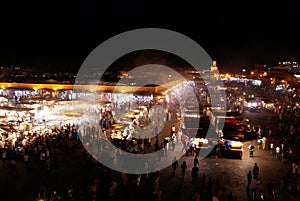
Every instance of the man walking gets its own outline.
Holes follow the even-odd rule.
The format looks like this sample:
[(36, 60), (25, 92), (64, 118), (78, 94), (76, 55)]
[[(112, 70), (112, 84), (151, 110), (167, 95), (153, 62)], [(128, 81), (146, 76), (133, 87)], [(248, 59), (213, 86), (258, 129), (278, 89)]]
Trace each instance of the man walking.
[(172, 176), (175, 176), (175, 172), (178, 166), (178, 162), (175, 156), (172, 162), (172, 170), (173, 168)]
[(195, 156), (194, 161), (194, 166), (198, 166), (199, 162), (198, 158), (196, 157), (198, 156)]
[(183, 161), (182, 166), (181, 164), (182, 174), (182, 183), (184, 181), (185, 173), (187, 168), (186, 161)]
[(254, 179), (257, 179), (259, 172), (259, 168), (256, 162), (253, 168), (253, 171)]
[(2, 160), (3, 168), (6, 167), (7, 167), (7, 153), (6, 149), (3, 149), (2, 152), (2, 159), (1, 157)]
[(187, 147), (187, 142), (185, 138), (183, 141), (183, 147), (181, 151), (185, 151)]
[(275, 152), (276, 150), (276, 159), (279, 160), (280, 160), (280, 148), (281, 147), (277, 146)]
[(249, 187), (251, 183), (252, 178), (252, 174), (250, 170), (247, 175), (247, 182), (248, 180), (247, 186)]
[(193, 167), (191, 173), (192, 179), (192, 183), (195, 187), (197, 185), (198, 177), (199, 167), (198, 169), (197, 165), (193, 165), (195, 166)]

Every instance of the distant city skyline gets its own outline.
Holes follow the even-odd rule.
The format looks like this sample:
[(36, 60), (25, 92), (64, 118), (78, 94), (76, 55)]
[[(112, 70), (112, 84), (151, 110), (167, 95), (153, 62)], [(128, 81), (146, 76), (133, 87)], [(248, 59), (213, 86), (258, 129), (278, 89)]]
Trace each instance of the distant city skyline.
[[(41, 57), (37, 57), (32, 59), (25, 58), (22, 56), (11, 55), (5, 60), (9, 62), (2, 62), (6, 59), (0, 61), (0, 66), (5, 67), (15, 67), (28, 68), (32, 68), (41, 72), (45, 71), (54, 72), (69, 72), (76, 73), (84, 59), (83, 57), (81, 62), (77, 57), (76, 59), (70, 58), (61, 58)], [(159, 55), (159, 53), (154, 54), (148, 52), (150, 51), (145, 51), (145, 53), (133, 53), (130, 55), (115, 61), (112, 66), (113, 69), (124, 70), (133, 68), (139, 66), (153, 63), (154, 64), (159, 64), (171, 67), (179, 68), (183, 68), (183, 69), (191, 67), (188, 63), (180, 59), (172, 58), (171, 56), (167, 56), (163, 54)], [(240, 64), (232, 60), (230, 66), (226, 66), (226, 61), (218, 60), (212, 58), (213, 61), (217, 61), (217, 66), (220, 72), (225, 72), (240, 73), (244, 69), (250, 69), (258, 65), (265, 65), (268, 67), (270, 67), (278, 65), (282, 62), (295, 62), (299, 63), (299, 60), (284, 59), (275, 61), (271, 63), (258, 62), (246, 65)]]

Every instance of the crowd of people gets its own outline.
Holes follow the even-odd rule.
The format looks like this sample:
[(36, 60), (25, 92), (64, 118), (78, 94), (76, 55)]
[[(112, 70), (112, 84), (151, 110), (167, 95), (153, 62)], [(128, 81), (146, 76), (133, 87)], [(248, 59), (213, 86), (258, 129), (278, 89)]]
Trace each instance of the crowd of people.
[[(227, 190), (226, 186), (221, 184), (219, 178), (213, 179), (212, 177), (208, 176), (204, 173), (201, 176), (199, 173), (200, 168), (199, 170), (200, 163), (198, 157), (199, 156), (195, 156), (193, 160), (193, 166), (191, 170), (191, 179), (192, 183), (193, 191), (192, 201), (208, 201), (206, 200), (219, 201), (223, 200), (232, 201), (237, 201), (237, 196), (233, 194), (233, 192)], [(180, 167), (181, 171), (181, 185), (182, 187), (185, 180), (186, 174), (187, 169), (189, 168), (185, 160), (183, 161), (182, 162), (180, 166), (176, 158), (174, 158), (172, 162), (172, 177), (176, 176), (176, 171), (177, 167)]]
[(298, 167), (293, 164), (293, 168), (285, 174), (283, 174), (281, 180), (280, 184), (276, 183), (275, 180), (272, 180), (267, 183), (267, 190), (264, 189), (264, 186), (261, 178), (260, 169), (257, 163), (255, 163), (252, 172), (250, 169), (247, 175), (247, 184), (246, 191), (248, 199), (248, 200), (255, 201), (263, 201), (261, 200), (274, 201), (280, 199), (284, 200), (285, 201), (290, 201), (291, 199), (291, 194), (300, 192), (299, 191), (299, 177), (300, 173)]
[[(110, 141), (117, 147), (125, 151), (135, 153), (145, 153), (149, 151), (153, 151), (164, 150), (164, 155), (167, 155), (169, 141), (164, 141), (164, 136), (159, 136), (157, 125), (151, 127), (155, 139), (155, 143), (151, 143), (150, 137), (143, 140), (138, 139), (133, 143), (133, 138), (129, 138), (118, 140), (111, 138), (111, 128), (115, 123), (114, 111), (99, 110), (95, 112), (97, 118), (92, 120), (88, 119), (78, 124), (66, 124), (50, 128), (46, 128), (41, 132), (29, 131), (27, 136), (16, 141), (13, 145), (9, 144), (3, 145), (0, 154), (3, 168), (9, 168), (14, 172), (18, 172), (17, 163), (24, 163), (28, 171), (37, 165), (38, 170), (51, 177), (55, 176), (56, 172), (56, 149), (60, 149), (67, 153), (75, 153), (82, 152), (82, 158), (86, 163), (87, 168), (90, 172), (91, 176), (83, 184), (74, 184), (58, 190), (50, 188), (41, 184), (41, 188), (38, 191), (38, 197), (48, 199), (52, 201), (59, 200), (119, 200), (121, 196), (125, 194), (130, 198), (149, 200), (161, 201), (164, 195), (164, 192), (160, 185), (160, 170), (147, 174), (135, 175), (118, 172), (111, 170), (95, 160), (101, 156), (105, 148), (103, 141)], [(273, 180), (268, 183), (268, 193), (264, 195), (264, 191), (257, 163), (247, 176), (248, 181), (247, 190), (247, 194), (250, 200), (270, 199), (269, 200), (275, 199), (276, 191), (281, 190), (287, 193), (299, 192), (299, 172), (300, 170), (296, 153), (300, 145), (300, 129), (296, 125), (290, 126), (287, 122), (283, 123), (284, 117), (288, 116), (292, 118), (296, 117), (297, 113), (297, 109), (282, 109), (279, 127), (279, 129), (274, 121), (270, 125), (260, 127), (257, 131), (260, 141), (258, 141), (258, 148), (269, 150), (272, 156), (284, 163), (291, 165), (291, 171), (283, 175), (281, 183), (279, 188)], [(186, 172), (190, 168), (194, 193), (192, 197), (192, 201), (217, 200), (235, 201), (238, 199), (234, 192), (228, 191), (218, 178), (214, 179), (204, 173), (199, 174), (199, 160), (196, 155), (194, 159), (193, 167), (188, 167), (186, 161), (179, 164), (178, 159), (174, 158), (171, 166), (173, 171), (171, 176), (181, 176), (182, 185), (186, 180)], [(157, 118), (156, 122), (159, 123), (166, 121), (176, 121), (176, 105), (169, 105), (169, 110), (157, 111), (148, 106), (148, 111), (151, 119)], [(170, 133), (171, 150), (174, 150), (177, 142), (181, 142), (181, 138), (174, 137), (175, 131), (179, 130), (172, 125)], [(183, 146), (182, 151), (187, 149), (189, 140), (187, 138), (182, 140)], [(140, 122), (133, 123), (133, 129), (140, 129)], [(194, 156), (193, 149), (190, 149), (190, 153)], [(282, 133), (287, 127), (288, 129), (287, 133)], [(289, 196), (284, 196), (287, 201)], [(177, 168), (181, 170), (177, 174)]]

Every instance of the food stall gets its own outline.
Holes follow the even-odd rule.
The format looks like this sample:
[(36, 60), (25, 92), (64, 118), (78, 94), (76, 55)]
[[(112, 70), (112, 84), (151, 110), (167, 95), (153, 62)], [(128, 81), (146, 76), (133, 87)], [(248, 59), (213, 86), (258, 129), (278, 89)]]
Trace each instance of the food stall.
[(220, 152), (218, 153), (220, 157), (221, 156), (222, 156), (226, 158), (237, 158), (235, 157), (242, 159), (243, 149), (243, 143), (239, 141), (233, 141), (229, 140), (221, 139), (218, 144)]

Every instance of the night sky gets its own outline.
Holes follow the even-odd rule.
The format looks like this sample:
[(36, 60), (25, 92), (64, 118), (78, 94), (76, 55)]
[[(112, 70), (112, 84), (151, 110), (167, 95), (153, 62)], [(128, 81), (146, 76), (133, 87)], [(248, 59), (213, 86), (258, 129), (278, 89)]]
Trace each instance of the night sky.
[(218, 64), (221, 70), (233, 69), (238, 72), (242, 68), (256, 64), (275, 64), (279, 61), (288, 60), (294, 60), (299, 61), (300, 51), (300, 11), (295, 3), (289, 2), (264, 1), (260, 3), (253, 1), (241, 1), (235, 2), (229, 1), (204, 3), (200, 4), (192, 1), (185, 1), (181, 3), (174, 1), (132, 1), (119, 1), (114, 0), (103, 3), (96, 1), (84, 1), (76, 3), (65, 1), (12, 2), (0, 3), (0, 65), (39, 66), (55, 70), (61, 69), (77, 71), (86, 56), (103, 41), (119, 33), (138, 28), (153, 27), (170, 29), (186, 35), (199, 43)]

